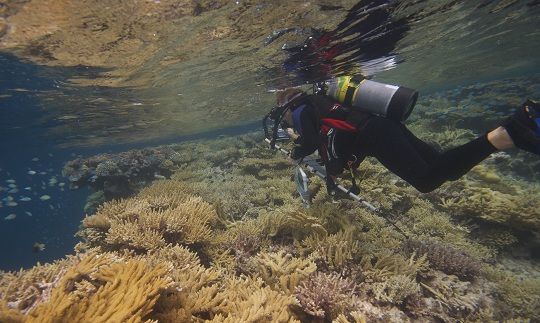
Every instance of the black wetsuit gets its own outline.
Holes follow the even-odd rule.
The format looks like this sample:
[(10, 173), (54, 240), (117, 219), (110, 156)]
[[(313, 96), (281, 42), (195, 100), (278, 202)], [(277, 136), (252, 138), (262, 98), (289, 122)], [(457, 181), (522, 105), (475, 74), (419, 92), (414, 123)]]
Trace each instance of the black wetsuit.
[[(429, 192), (439, 187), (446, 181), (458, 179), (465, 174), (472, 168), (497, 150), (488, 140), (486, 134), (468, 143), (441, 153), (412, 134), (404, 124), (389, 118), (377, 116), (370, 116), (361, 124), (360, 131), (353, 133), (339, 132), (335, 141), (336, 151), (340, 159), (347, 161), (354, 155), (360, 162), (367, 156), (374, 157), (389, 170), (413, 186), (421, 192)], [(320, 147), (319, 128), (316, 108), (307, 101), (301, 110), (295, 110), (294, 125), (299, 132), (303, 140), (302, 144), (294, 149), (292, 158), (297, 159), (309, 155), (314, 152)]]

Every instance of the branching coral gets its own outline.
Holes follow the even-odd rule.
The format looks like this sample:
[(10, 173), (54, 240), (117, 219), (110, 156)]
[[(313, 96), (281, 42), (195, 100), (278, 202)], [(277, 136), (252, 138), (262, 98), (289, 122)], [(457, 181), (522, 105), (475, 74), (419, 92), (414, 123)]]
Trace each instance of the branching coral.
[(179, 267), (174, 268), (171, 275), (172, 279), (178, 287), (177, 289), (161, 296), (156, 305), (154, 312), (151, 317), (161, 322), (189, 322), (201, 317), (206, 317), (212, 313), (220, 312), (225, 304), (225, 300), (227, 293), (222, 291), (219, 282), (221, 274), (220, 272), (210, 268), (207, 269), (199, 265), (189, 264), (185, 263)]
[(375, 299), (379, 301), (390, 303), (400, 304), (410, 295), (419, 292), (420, 290), (419, 286), (414, 279), (407, 275), (395, 275), (389, 277), (381, 282), (376, 282), (372, 284), (371, 289)]
[(297, 301), (291, 296), (278, 291), (274, 290), (268, 286), (263, 286), (262, 280), (255, 280), (249, 279), (235, 278), (229, 280), (226, 285), (228, 291), (227, 298), (227, 305), (222, 308), (223, 310), (215, 316), (211, 322), (228, 322), (232, 323), (237, 322), (289, 322), (293, 323), (298, 321), (290, 308), (296, 305)]
[(392, 252), (380, 252), (373, 260), (371, 256), (365, 256), (361, 258), (360, 265), (365, 275), (381, 278), (397, 275), (405, 275), (413, 277), (419, 272), (427, 270), (429, 265), (425, 255), (417, 258), (412, 254), (408, 260), (400, 254), (390, 253)]
[(502, 298), (502, 302), (500, 312), (508, 317), (519, 319), (519, 315), (522, 318), (536, 318), (540, 317), (540, 298), (537, 296), (540, 295), (540, 277), (531, 275), (523, 276), (499, 268), (495, 268), (484, 266), (483, 270), (487, 279), (497, 284), (496, 287)]
[(330, 268), (336, 270), (344, 267), (357, 255), (360, 245), (358, 241), (353, 238), (353, 233), (349, 231), (346, 232), (342, 231), (332, 235), (312, 235), (303, 240), (302, 244), (306, 246), (308, 250), (312, 252), (310, 258), (317, 260), (321, 260)]
[(74, 257), (67, 257), (69, 258), (50, 264), (43, 265), (39, 264), (27, 271), (21, 271), (17, 273), (1, 273), (2, 283), (0, 290), (0, 295), (2, 295), (2, 301), (8, 308), (16, 309), (18, 313), (26, 314), (35, 308), (41, 302), (48, 301), (50, 297), (51, 291), (54, 287), (58, 285), (63, 273), (71, 266), (75, 265), (79, 260)]
[(317, 272), (306, 280), (301, 286), (297, 287), (294, 295), (298, 300), (304, 311), (308, 314), (315, 317), (333, 319), (343, 312), (351, 310), (355, 304), (356, 298), (354, 294), (355, 284), (351, 281), (336, 274), (328, 274)]
[(162, 264), (152, 267), (141, 260), (131, 259), (125, 260), (110, 254), (99, 255), (93, 253), (86, 255), (71, 267), (56, 272), (56, 278), (51, 284), (50, 293), (27, 312), (24, 322), (142, 322), (151, 311), (160, 294), (169, 286), (170, 280), (167, 276), (169, 269), (168, 265)]
[(296, 287), (303, 281), (313, 272), (316, 270), (316, 266), (313, 262), (295, 257), (282, 251), (277, 253), (261, 253), (252, 259), (254, 270), (261, 278), (264, 282), (273, 288), (282, 291), (289, 295), (292, 294)]
[[(492, 285), (481, 286), (478, 284), (460, 280), (457, 276), (451, 275), (446, 275), (441, 273), (437, 273), (423, 279), (420, 283), (425, 295), (433, 296), (435, 300), (426, 298), (422, 299), (415, 297), (411, 300), (409, 306), (420, 307), (422, 311), (430, 312), (432, 315), (438, 313), (439, 316), (456, 318), (462, 321), (478, 321), (485, 322), (494, 320), (492, 307), (493, 303), (489, 296), (494, 291)], [(416, 304), (419, 302), (424, 304)]]

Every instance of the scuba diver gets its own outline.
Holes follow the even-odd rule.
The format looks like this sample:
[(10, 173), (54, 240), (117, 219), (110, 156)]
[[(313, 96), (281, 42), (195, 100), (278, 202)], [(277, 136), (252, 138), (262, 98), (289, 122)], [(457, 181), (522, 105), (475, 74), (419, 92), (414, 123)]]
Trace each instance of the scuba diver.
[(350, 77), (341, 77), (322, 90), (310, 95), (298, 88), (289, 88), (276, 92), (277, 104), (263, 122), (269, 117), (275, 120), (274, 137), (270, 145), (275, 145), (276, 129), (279, 123), (280, 129), (294, 128), (299, 135), (298, 139), (290, 133), (297, 144), (288, 157), (291, 164), (296, 165), (305, 157), (318, 151), (326, 168), (327, 189), (330, 195), (335, 194), (335, 178), (346, 170), (355, 171), (366, 156), (373, 156), (385, 167), (423, 193), (431, 192), (447, 181), (457, 180), (493, 153), (498, 151), (516, 147), (540, 156), (540, 104), (530, 100), (526, 101), (514, 114), (506, 119), (500, 126), (465, 144), (441, 153), (417, 137), (402, 123), (410, 114), (418, 96), (418, 92), (408, 88), (392, 86), (364, 79), (356, 80)]

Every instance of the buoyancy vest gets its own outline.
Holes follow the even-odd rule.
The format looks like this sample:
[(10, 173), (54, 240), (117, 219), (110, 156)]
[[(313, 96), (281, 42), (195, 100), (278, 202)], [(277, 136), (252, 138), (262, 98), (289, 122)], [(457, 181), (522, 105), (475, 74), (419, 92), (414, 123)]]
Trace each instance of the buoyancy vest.
[[(300, 124), (299, 117), (301, 111), (295, 112), (298, 109), (304, 109), (308, 102), (316, 109), (316, 119), (318, 124), (320, 145), (319, 153), (325, 165), (328, 179), (334, 180), (337, 175), (341, 174), (349, 161), (351, 156), (346, 153), (339, 156), (335, 148), (335, 144), (336, 136), (341, 132), (353, 133), (360, 131), (367, 120), (374, 116), (373, 114), (346, 106), (323, 96), (314, 94), (315, 95), (307, 95), (305, 101), (300, 102), (297, 108), (293, 112), (293, 120), (296, 124)], [(356, 145), (353, 141), (350, 145)], [(301, 128), (299, 133), (302, 135)], [(295, 120), (295, 113), (297, 119)]]

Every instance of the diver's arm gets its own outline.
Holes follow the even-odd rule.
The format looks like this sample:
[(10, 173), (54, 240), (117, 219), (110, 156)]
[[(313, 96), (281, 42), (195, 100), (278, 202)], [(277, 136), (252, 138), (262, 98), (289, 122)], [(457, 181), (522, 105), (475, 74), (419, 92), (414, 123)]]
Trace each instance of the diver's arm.
[(305, 108), (302, 112), (300, 116), (301, 127), (302, 131), (301, 137), (303, 141), (301, 145), (295, 147), (291, 152), (290, 157), (295, 160), (300, 159), (313, 153), (318, 149), (320, 145), (319, 138), (319, 131), (316, 119), (315, 111), (315, 107), (309, 105), (309, 108)]

